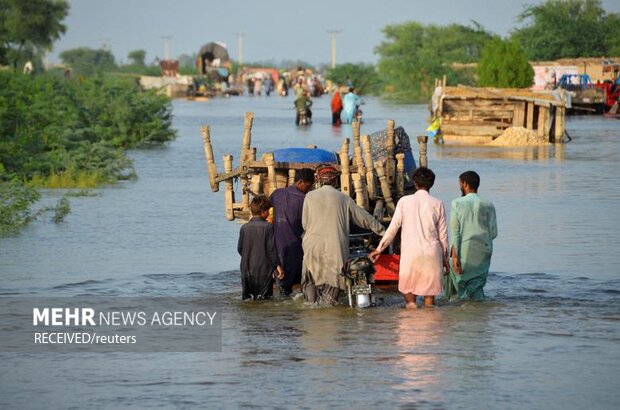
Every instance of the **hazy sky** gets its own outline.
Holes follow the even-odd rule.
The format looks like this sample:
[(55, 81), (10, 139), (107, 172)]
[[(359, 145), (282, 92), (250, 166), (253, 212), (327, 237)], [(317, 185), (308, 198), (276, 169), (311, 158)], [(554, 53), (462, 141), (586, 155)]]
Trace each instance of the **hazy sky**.
[[(84, 46), (98, 49), (106, 41), (118, 62), (126, 62), (128, 52), (139, 49), (147, 51), (146, 61), (151, 62), (157, 57), (164, 58), (164, 36), (170, 36), (170, 57), (175, 58), (181, 54), (195, 54), (204, 43), (215, 41), (226, 43), (232, 58), (238, 59), (238, 33), (243, 32), (243, 61), (301, 60), (314, 64), (331, 63), (331, 37), (327, 30), (341, 30), (337, 37), (337, 63), (376, 62), (375, 48), (384, 38), (382, 30), (386, 25), (414, 21), (426, 24), (446, 25), (452, 23), (468, 25), (473, 20), (483, 25), (486, 30), (505, 36), (518, 25), (517, 18), (526, 4), (539, 4), (536, 0), (274, 0), (69, 0), (70, 10), (65, 22), (67, 29), (65, 34), (55, 45), (49, 62), (58, 62), (58, 53), (64, 50)], [(603, 6), (607, 12), (620, 12), (620, 0), (603, 0)]]

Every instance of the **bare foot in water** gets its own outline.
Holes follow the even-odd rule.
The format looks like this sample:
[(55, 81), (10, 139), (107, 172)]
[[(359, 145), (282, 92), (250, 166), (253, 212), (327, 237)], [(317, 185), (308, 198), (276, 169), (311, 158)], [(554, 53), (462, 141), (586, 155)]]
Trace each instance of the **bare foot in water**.
[(424, 296), (424, 307), (435, 307), (435, 297), (433, 296)]
[(406, 303), (406, 309), (417, 309), (417, 304), (414, 302), (410, 302), (412, 303)]

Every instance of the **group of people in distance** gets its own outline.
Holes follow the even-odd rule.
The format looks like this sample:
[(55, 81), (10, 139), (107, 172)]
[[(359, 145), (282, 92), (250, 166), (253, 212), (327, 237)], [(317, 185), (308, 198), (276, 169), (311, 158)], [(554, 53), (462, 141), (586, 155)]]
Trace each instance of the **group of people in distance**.
[[(351, 124), (355, 119), (359, 119), (361, 114), (360, 106), (364, 101), (356, 94), (354, 88), (350, 87), (341, 93), (340, 89), (335, 90), (332, 96), (330, 103), (332, 115), (332, 125)], [(296, 111), (296, 117), (295, 124), (300, 126), (300, 115), (303, 111), (311, 122), (312, 118), (312, 113), (311, 109), (313, 102), (309, 95), (308, 91), (300, 88), (298, 93), (296, 90), (296, 97), (294, 104)]]
[(341, 91), (338, 89), (334, 91), (330, 104), (332, 113), (332, 125), (350, 124), (358, 117), (359, 107), (363, 102), (361, 98), (355, 93), (355, 90), (352, 86), (348, 88), (346, 93), (342, 96)]
[[(373, 263), (392, 242), (400, 230), (401, 234), (398, 290), (404, 295), (406, 308), (415, 308), (417, 296), (424, 296), (424, 306), (435, 306), (435, 296), (444, 294), (447, 299), (483, 299), (497, 228), (495, 209), (492, 203), (480, 197), (477, 192), (480, 182), (480, 176), (474, 171), (463, 172), (458, 178), (462, 197), (452, 201), (449, 226), (443, 202), (429, 194), (436, 178), (433, 171), (424, 167), (417, 168), (412, 175), (416, 192), (400, 199), (387, 229), (374, 217), (356, 204), (352, 198), (337, 189), (340, 180), (338, 170), (331, 166), (321, 166), (317, 170), (303, 169), (297, 171), (295, 184), (275, 190), (270, 197), (257, 196), (252, 199), (250, 206), (252, 214), (250, 221), (241, 227), (237, 249), (241, 257), (242, 299), (268, 299), (272, 297), (274, 279), (283, 295), (291, 295), (294, 285), (300, 285), (307, 302), (335, 305), (341, 292), (347, 288), (341, 272), (349, 256), (349, 231), (352, 223), (383, 237), (376, 248), (369, 256)], [(271, 208), (274, 217), (269, 221)]]

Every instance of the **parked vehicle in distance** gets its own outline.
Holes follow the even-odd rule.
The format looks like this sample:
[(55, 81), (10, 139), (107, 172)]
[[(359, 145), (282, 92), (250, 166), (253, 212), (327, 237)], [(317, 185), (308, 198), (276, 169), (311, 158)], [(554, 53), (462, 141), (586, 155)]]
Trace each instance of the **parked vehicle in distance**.
[(596, 86), (591, 80), (590, 76), (586, 74), (563, 74), (560, 78), (557, 84), (557, 88), (561, 88), (571, 93), (571, 103), (573, 111), (596, 113), (602, 114), (605, 110), (606, 97), (605, 92), (602, 88)]

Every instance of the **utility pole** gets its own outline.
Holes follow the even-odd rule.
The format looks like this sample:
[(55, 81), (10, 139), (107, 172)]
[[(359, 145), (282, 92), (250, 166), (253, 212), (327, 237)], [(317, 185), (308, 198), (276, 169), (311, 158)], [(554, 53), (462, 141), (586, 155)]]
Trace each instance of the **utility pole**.
[(167, 36), (163, 36), (161, 37), (164, 41), (164, 60), (169, 60), (170, 56), (170, 41), (172, 38), (172, 36), (168, 35)]
[(246, 34), (247, 33), (237, 32), (239, 33), (234, 33), (237, 35), (238, 39), (238, 63), (240, 67), (243, 63), (243, 38)]
[(327, 33), (331, 34), (331, 49), (332, 47), (331, 54), (331, 68), (335, 68), (336, 66), (336, 52), (337, 48), (336, 43), (336, 35), (342, 32), (339, 30), (328, 30)]
[(102, 38), (98, 40), (101, 42), (100, 50), (101, 49), (105, 51), (109, 51), (110, 50), (109, 43), (109, 38)]

